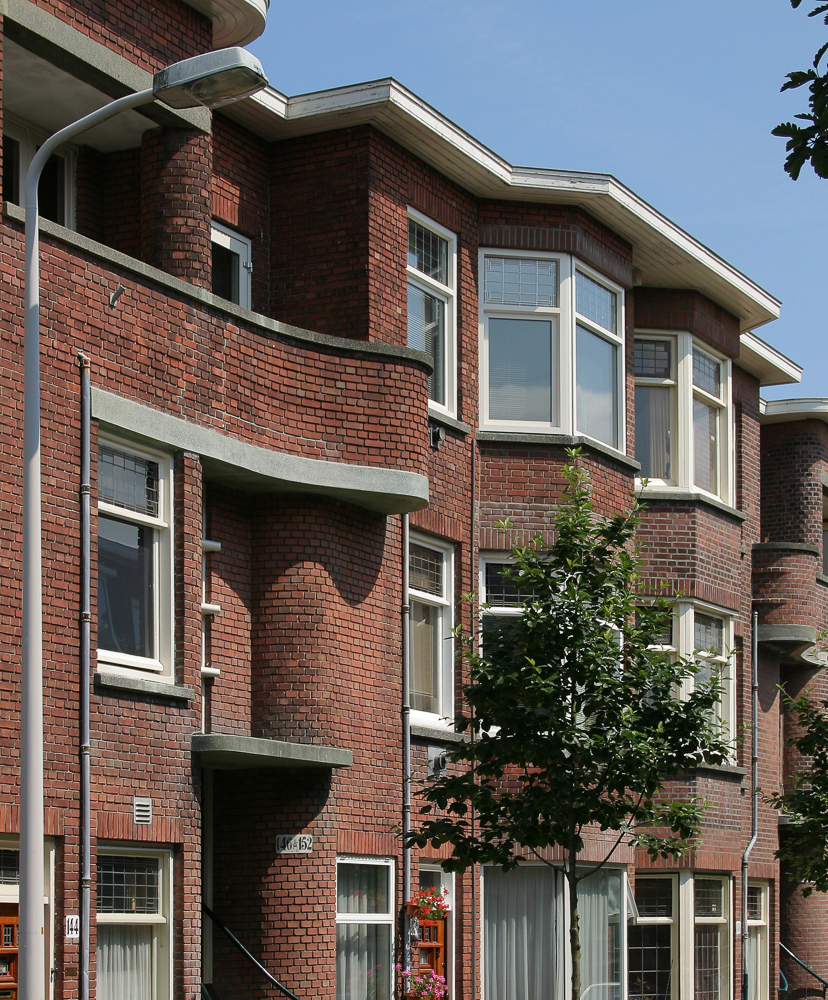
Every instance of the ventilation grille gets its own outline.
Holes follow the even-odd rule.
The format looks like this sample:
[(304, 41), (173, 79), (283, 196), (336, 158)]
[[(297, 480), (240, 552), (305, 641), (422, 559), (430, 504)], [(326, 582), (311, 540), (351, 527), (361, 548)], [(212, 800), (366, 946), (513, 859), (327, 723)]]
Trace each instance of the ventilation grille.
[(148, 825), (152, 823), (152, 799), (144, 797), (133, 797), (133, 818), (135, 824)]

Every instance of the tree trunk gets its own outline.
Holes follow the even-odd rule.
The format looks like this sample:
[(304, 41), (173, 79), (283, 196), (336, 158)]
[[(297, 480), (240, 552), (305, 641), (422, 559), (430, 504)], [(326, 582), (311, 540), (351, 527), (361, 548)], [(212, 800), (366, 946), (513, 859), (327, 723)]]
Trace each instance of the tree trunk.
[(567, 877), (569, 888), (569, 916), (570, 924), (569, 935), (572, 972), (571, 987), (571, 1000), (581, 1000), (581, 951), (578, 904), (576, 871), (574, 864), (570, 862), (567, 873)]

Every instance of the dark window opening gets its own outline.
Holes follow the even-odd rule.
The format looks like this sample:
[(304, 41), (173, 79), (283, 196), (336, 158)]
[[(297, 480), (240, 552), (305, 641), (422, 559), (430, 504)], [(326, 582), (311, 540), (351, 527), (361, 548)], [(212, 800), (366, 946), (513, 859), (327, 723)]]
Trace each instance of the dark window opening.
[(239, 303), (239, 274), (240, 260), (239, 255), (213, 241), (212, 246), (212, 290), (214, 294), (237, 304)]
[(3, 159), (2, 196), (3, 200), (18, 205), (20, 204), (20, 142), (8, 135), (3, 135)]
[(65, 207), (66, 162), (63, 157), (53, 154), (46, 163), (41, 174), (38, 189), (39, 213), (41, 217), (62, 225), (66, 225)]

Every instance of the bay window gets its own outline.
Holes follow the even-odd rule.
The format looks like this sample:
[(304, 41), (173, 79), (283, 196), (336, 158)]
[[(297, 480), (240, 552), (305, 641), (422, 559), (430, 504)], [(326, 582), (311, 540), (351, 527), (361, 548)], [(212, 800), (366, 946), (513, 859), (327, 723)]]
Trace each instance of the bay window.
[(340, 858), (337, 862), (336, 889), (336, 1000), (391, 1000), (393, 985), (392, 969), (394, 916), (393, 881), (393, 861), (364, 858)]
[(158, 852), (101, 848), (97, 860), (97, 900), (96, 911), (97, 933), (97, 995), (100, 1000), (164, 1000), (171, 995), (172, 952), (171, 916), (172, 912), (171, 857), (168, 852)]
[(623, 291), (575, 262), (569, 255), (524, 255), (509, 251), (481, 251), (481, 424), (485, 429), (544, 433), (581, 434), (620, 450), (623, 444)]
[(172, 680), (172, 618), (171, 467), (168, 457), (101, 440), (98, 457), (98, 598), (97, 604), (98, 660), (101, 669), (121, 673), (133, 670), (151, 671)]
[(410, 630), (410, 705), (415, 718), (428, 723), (453, 716), (453, 551), (451, 547), (419, 536), (412, 536), (409, 546)]
[(636, 459), (641, 465), (639, 476), (653, 487), (698, 490), (729, 503), (732, 493), (731, 447), (732, 441), (730, 362), (696, 341), (687, 333), (665, 334), (654, 331), (636, 333), (635, 352)]
[(408, 346), (427, 353), (433, 361), (434, 369), (429, 381), (429, 405), (442, 412), (453, 414), (456, 410), (456, 356), (455, 335), (456, 240), (454, 235), (416, 212), (409, 210), (407, 263), (408, 329)]

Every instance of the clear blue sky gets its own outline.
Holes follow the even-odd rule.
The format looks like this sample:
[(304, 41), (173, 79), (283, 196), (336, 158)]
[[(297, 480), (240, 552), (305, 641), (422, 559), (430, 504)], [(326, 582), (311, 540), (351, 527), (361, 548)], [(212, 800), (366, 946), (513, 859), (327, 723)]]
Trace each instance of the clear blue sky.
[(767, 397), (828, 396), (828, 345), (826, 255), (828, 236), (828, 180), (818, 180), (808, 166), (795, 184), (783, 171), (784, 141), (769, 135), (772, 127), (806, 108), (806, 92), (778, 93), (787, 71), (807, 68), (828, 33), (821, 20), (806, 17), (815, 0), (794, 11), (786, 0), (627, 0), (581, 0), (575, 3), (552, 0), (319, 0), (305, 3), (272, 0), (266, 34), (250, 47), (262, 60), (274, 87), (290, 95), (392, 76), (513, 164), (611, 173), (782, 301), (782, 318), (756, 332), (805, 368), (801, 386), (764, 390)]

